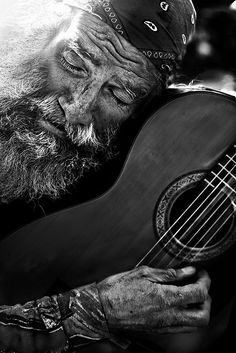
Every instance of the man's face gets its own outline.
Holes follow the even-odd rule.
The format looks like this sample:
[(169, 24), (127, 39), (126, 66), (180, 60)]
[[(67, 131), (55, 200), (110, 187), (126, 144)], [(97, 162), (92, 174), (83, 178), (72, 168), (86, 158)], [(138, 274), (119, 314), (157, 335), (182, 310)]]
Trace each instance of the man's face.
[(14, 25), (6, 23), (0, 31), (0, 46), (3, 64), (0, 70), (0, 146), (2, 150), (0, 161), (2, 170), (0, 174), (0, 193), (5, 201), (20, 197), (39, 197), (46, 194), (56, 198), (87, 169), (96, 165), (110, 155), (110, 144), (120, 124), (135, 112), (139, 105), (151, 95), (160, 84), (158, 75), (153, 66), (142, 54), (97, 17), (76, 8), (72, 8), (50, 1), (40, 0), (45, 7), (45, 16), (42, 18), (43, 10), (31, 5), (28, 9), (19, 5), (20, 0), (14, 14), (16, 20)]

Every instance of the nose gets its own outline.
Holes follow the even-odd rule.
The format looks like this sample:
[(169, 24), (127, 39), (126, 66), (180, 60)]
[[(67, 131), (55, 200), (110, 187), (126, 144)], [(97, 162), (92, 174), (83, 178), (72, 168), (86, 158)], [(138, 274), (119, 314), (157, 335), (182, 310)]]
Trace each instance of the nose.
[(74, 125), (80, 124), (85, 126), (90, 125), (93, 120), (93, 115), (95, 104), (95, 99), (96, 101), (95, 95), (88, 91), (82, 93), (76, 93), (69, 95), (64, 95), (58, 98), (58, 101), (65, 114), (66, 121)]

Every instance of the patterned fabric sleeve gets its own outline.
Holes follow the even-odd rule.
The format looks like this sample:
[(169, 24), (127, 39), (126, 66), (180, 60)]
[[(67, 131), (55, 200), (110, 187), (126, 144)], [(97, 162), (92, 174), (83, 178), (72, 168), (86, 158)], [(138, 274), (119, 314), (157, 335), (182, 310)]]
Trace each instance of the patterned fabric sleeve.
[(63, 325), (64, 331), (69, 340), (71, 346), (76, 346), (82, 345), (88, 343), (88, 341), (93, 342), (108, 338), (110, 337), (103, 309), (101, 305), (96, 284), (94, 284), (69, 291), (69, 295), (58, 296), (58, 300), (63, 318)]
[(101, 305), (96, 284), (93, 284), (72, 290), (66, 293), (48, 297), (44, 297), (38, 300), (31, 301), (23, 305), (18, 304), (13, 306), (0, 306), (0, 352), (64, 352), (68, 346), (76, 344), (77, 347), (96, 341), (109, 338), (109, 334), (102, 306)]

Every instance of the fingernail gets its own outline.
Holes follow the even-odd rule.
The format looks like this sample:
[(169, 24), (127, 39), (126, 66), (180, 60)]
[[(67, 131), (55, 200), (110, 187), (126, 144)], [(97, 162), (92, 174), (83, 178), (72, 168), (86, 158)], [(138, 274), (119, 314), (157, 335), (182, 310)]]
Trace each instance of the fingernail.
[(195, 268), (191, 266), (187, 266), (187, 267), (181, 269), (183, 273), (188, 275), (196, 273), (195, 272)]

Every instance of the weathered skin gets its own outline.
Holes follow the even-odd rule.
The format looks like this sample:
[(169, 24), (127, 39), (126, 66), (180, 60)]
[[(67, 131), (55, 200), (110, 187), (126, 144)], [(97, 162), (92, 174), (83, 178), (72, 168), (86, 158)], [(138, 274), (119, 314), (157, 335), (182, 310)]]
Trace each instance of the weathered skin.
[[(15, 3), (11, 0), (9, 4), (3, 0), (7, 15), (0, 24), (0, 50), (1, 54), (0, 75), (0, 110), (4, 118), (11, 108), (12, 116), (0, 123), (0, 130), (4, 129), (4, 136), (18, 135), (13, 139), (0, 141), (4, 154), (0, 164), (7, 168), (2, 174), (5, 185), (0, 184), (0, 194), (5, 202), (28, 194), (32, 198), (37, 198), (43, 195), (58, 197), (88, 169), (98, 165), (109, 157), (115, 134), (121, 123), (146, 104), (153, 95), (160, 93), (162, 85), (160, 74), (144, 55), (98, 18), (80, 9), (67, 6), (60, 2), (43, 0), (37, 1), (22, 0)], [(19, 161), (21, 156), (16, 154), (22, 141), (26, 143), (23, 161)], [(21, 180), (15, 180), (14, 175), (21, 176)], [(29, 154), (30, 158), (24, 158)], [(21, 190), (17, 190), (21, 184)]]
[[(25, 9), (22, 14), (19, 9), (15, 15), (16, 21), (14, 28), (5, 26), (0, 32), (0, 41), (1, 55), (3, 66), (7, 62), (6, 67), (0, 67), (0, 71), (12, 86), (19, 84), (19, 80), (15, 80), (14, 73), (19, 74), (22, 69), (21, 65), (30, 60), (37, 58), (37, 62), (47, 70), (48, 91), (57, 95), (57, 102), (52, 102), (56, 107), (58, 115), (63, 123), (69, 122), (74, 125), (89, 125), (92, 121), (98, 129), (112, 121), (119, 123), (128, 118), (146, 97), (160, 90), (160, 75), (156, 70), (152, 63), (147, 60), (145, 56), (111, 28), (99, 19), (86, 12), (76, 8), (70, 8), (59, 3), (60, 12), (57, 8), (54, 1), (41, 0), (32, 9), (30, 3), (28, 18)], [(20, 1), (18, 7), (26, 9), (26, 2)], [(45, 13), (39, 12), (41, 8), (45, 8)], [(61, 107), (62, 111), (58, 108), (58, 102)], [(43, 128), (50, 128), (45, 124)], [(31, 17), (35, 24), (30, 22)], [(31, 15), (33, 10), (35, 18)], [(25, 22), (26, 17), (29, 23)]]
[[(74, 124), (88, 125), (95, 120), (96, 126), (98, 128), (107, 124), (111, 119), (119, 123), (133, 113), (135, 109), (153, 90), (158, 81), (158, 75), (150, 62), (150, 65), (144, 56), (124, 39), (116, 33), (108, 26), (95, 17), (81, 11), (77, 10), (77, 15), (64, 36), (68, 36), (73, 27), (76, 26), (76, 40), (72, 45), (83, 55), (79, 56), (65, 47), (62, 56), (77, 68), (71, 72), (54, 62), (50, 62), (51, 86), (52, 88), (60, 91), (64, 90), (59, 97), (59, 102), (65, 113), (65, 117)], [(59, 36), (45, 51), (43, 55), (53, 55), (61, 44), (64, 39)], [(83, 52), (78, 48), (83, 46)]]
[[(105, 311), (106, 316), (110, 330), (114, 332), (127, 332), (125, 331), (148, 333), (167, 333), (188, 332), (207, 325), (209, 321), (210, 307), (211, 300), (208, 294), (208, 290), (210, 286), (210, 278), (205, 271), (198, 272), (197, 279), (190, 278), (195, 274), (195, 269), (191, 267), (176, 270), (172, 269), (164, 270), (151, 268), (143, 266), (131, 271), (112, 276), (99, 283), (100, 295)], [(183, 285), (184, 280), (190, 281), (190, 284)]]

